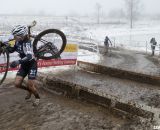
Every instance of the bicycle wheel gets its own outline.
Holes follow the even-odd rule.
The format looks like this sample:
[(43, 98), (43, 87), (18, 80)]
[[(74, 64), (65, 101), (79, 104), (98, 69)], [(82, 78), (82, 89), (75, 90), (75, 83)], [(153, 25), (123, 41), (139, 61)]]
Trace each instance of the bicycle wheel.
[(4, 51), (6, 52), (0, 53), (0, 86), (2, 84), (5, 79), (6, 78), (9, 66), (9, 55), (8, 51)]
[(60, 55), (64, 50), (67, 42), (65, 34), (61, 31), (56, 29), (48, 29), (43, 31), (37, 35), (33, 42), (33, 51), (35, 55), (38, 59), (46, 59), (46, 60), (60, 57)]

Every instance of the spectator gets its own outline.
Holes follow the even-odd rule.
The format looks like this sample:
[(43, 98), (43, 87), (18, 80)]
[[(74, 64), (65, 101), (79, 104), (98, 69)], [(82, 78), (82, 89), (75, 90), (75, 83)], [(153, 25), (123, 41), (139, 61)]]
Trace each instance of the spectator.
[(108, 52), (109, 46), (109, 42), (112, 47), (112, 42), (110, 40), (108, 36), (106, 36), (104, 42), (104, 48), (105, 46), (104, 50), (104, 54), (105, 56)]
[(152, 56), (154, 56), (155, 51), (155, 47), (157, 44), (157, 43), (154, 37), (152, 39), (151, 37), (150, 44), (151, 44)]

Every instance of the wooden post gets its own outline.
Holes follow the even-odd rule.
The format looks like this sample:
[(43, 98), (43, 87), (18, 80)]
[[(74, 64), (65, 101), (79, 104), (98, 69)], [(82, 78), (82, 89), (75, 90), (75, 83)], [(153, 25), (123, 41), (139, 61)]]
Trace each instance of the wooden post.
[(146, 43), (146, 55), (147, 53), (147, 49), (148, 45), (147, 44), (147, 40)]

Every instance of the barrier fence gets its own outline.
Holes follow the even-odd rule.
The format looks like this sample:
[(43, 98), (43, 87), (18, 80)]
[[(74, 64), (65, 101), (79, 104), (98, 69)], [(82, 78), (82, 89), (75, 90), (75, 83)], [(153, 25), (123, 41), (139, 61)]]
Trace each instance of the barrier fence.
[[(94, 52), (99, 53), (99, 45), (103, 45), (103, 42), (105, 41), (99, 41), (92, 39), (91, 35), (90, 37), (89, 37), (71, 36), (67, 35), (67, 39), (69, 43), (67, 45), (64, 51), (61, 56), (61, 59), (45, 60), (39, 60), (38, 62), (38, 66), (39, 68), (44, 67), (55, 66), (68, 65), (72, 65), (76, 64), (78, 53), (78, 48), (82, 47), (88, 48), (88, 49), (93, 51)], [(150, 53), (151, 51), (151, 45), (149, 42), (145, 41), (132, 41), (133, 44), (134, 42), (134, 47), (132, 44), (132, 46), (128, 44), (124, 44), (124, 42), (124, 41), (122, 42), (119, 41), (114, 37), (111, 38), (112, 43), (112, 47), (122, 47), (127, 46), (132, 48), (133, 49), (140, 50), (140, 48), (147, 53)], [(160, 44), (156, 45), (155, 46), (155, 53), (159, 55), (160, 55)], [(17, 57), (18, 56), (13, 54), (10, 59), (12, 59), (9, 61), (11, 61), (17, 58)], [(9, 70), (17, 70), (18, 68), (18, 67), (13, 69), (9, 68)], [(0, 37), (4, 37), (7, 35), (3, 34), (3, 36), (1, 33)], [(4, 71), (3, 68), (0, 68), (0, 72), (2, 72)], [(129, 43), (131, 41), (125, 41), (126, 43)], [(3, 63), (2, 64), (0, 60), (0, 65), (4, 64)]]

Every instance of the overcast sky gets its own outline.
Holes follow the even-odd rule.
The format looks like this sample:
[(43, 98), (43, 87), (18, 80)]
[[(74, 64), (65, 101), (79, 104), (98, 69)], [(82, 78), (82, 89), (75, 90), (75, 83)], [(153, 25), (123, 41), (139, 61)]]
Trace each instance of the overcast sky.
[[(55, 15), (64, 15), (73, 13), (84, 14), (89, 14), (94, 12), (95, 10), (95, 4), (98, 3), (103, 7), (101, 9), (107, 14), (110, 10), (119, 9), (123, 9), (124, 7), (124, 0), (0, 0), (0, 14), (11, 14), (15, 13), (19, 14), (28, 13), (30, 14), (35, 13), (47, 13)], [(160, 13), (160, 0), (140, 0), (138, 1), (142, 1), (143, 7), (142, 11), (144, 11), (148, 13)]]

